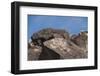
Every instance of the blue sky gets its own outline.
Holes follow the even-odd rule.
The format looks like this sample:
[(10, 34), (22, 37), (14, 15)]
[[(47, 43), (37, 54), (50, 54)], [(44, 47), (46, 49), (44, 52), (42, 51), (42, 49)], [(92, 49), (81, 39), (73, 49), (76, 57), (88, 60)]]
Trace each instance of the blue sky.
[(88, 25), (88, 17), (84, 17), (74, 16), (57, 16), (43, 15), (28, 15), (28, 37), (29, 39), (32, 35), (34, 33), (44, 28), (52, 28), (59, 29), (63, 29), (67, 31), (72, 35), (72, 34), (76, 34), (80, 32), (80, 30), (83, 30), (87, 31), (88, 27), (87, 29)]

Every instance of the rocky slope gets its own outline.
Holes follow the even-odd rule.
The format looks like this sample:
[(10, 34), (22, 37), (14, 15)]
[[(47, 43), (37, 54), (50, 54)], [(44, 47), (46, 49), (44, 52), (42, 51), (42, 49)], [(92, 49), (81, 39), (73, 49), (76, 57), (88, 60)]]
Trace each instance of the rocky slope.
[(35, 33), (31, 36), (31, 40), (28, 44), (28, 60), (45, 60), (60, 59), (73, 59), (86, 58), (88, 57), (87, 54), (88, 53), (87, 48), (87, 37), (88, 39), (87, 33), (86, 31), (82, 32), (81, 31), (78, 35), (74, 35), (70, 37), (69, 33), (67, 31), (59, 29), (47, 28), (45, 29), (43, 29)]

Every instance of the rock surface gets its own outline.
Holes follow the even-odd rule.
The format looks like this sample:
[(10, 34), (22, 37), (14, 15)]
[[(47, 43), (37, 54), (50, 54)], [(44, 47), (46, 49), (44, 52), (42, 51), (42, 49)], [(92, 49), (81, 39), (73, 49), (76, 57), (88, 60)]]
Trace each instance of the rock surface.
[(67, 31), (61, 29), (45, 28), (47, 29), (43, 29), (35, 33), (33, 33), (32, 37), (31, 35), (31, 40), (29, 40), (28, 47), (28, 60), (46, 60), (61, 59), (72, 59), (83, 58), (87, 58), (88, 56), (88, 47), (87, 49), (88, 42), (87, 44), (88, 40), (88, 32), (86, 31), (80, 32), (80, 33), (76, 35), (72, 35), (71, 38), (69, 34)]
[(47, 29), (40, 30), (39, 32), (33, 34), (31, 38), (33, 42), (34, 42), (38, 45), (42, 45), (42, 41), (43, 42), (50, 39), (55, 38), (60, 38), (58, 37), (62, 38), (69, 39), (69, 33), (64, 30), (58, 29), (47, 28)]
[(81, 32), (81, 33), (71, 38), (72, 41), (77, 45), (83, 48), (86, 48), (87, 40), (88, 38), (86, 30), (85, 32)]
[(44, 43), (45, 46), (51, 49), (60, 55), (62, 59), (63, 58), (69, 59), (72, 58), (85, 58), (84, 50), (79, 47), (70, 41), (65, 40), (67, 39), (59, 38), (56, 38), (49, 40), (45, 42)]
[(28, 60), (38, 60), (40, 55), (42, 51), (42, 47), (38, 46), (35, 45), (31, 43), (30, 47), (32, 47), (28, 49)]
[(78, 46), (83, 49), (84, 49), (84, 50), (86, 54), (84, 55), (87, 55), (88, 51), (88, 46), (87, 48), (88, 44), (88, 32), (86, 31), (82, 32), (81, 32), (77, 35), (73, 37), (71, 37), (71, 41), (73, 42)]

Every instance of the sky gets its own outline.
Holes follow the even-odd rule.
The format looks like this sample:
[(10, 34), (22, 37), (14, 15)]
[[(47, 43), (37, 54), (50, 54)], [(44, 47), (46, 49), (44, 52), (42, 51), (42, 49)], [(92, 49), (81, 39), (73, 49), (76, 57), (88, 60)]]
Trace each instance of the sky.
[(87, 31), (88, 27), (88, 17), (83, 17), (79, 16), (81, 17), (77, 16), (55, 16), (51, 15), (53, 16), (47, 15), (28, 15), (28, 39), (30, 39), (30, 37), (31, 37), (33, 33), (37, 32), (42, 29), (47, 28), (48, 28), (63, 29), (69, 32), (69, 34), (72, 34), (70, 35), (74, 34), (78, 34), (81, 30), (86, 31)]

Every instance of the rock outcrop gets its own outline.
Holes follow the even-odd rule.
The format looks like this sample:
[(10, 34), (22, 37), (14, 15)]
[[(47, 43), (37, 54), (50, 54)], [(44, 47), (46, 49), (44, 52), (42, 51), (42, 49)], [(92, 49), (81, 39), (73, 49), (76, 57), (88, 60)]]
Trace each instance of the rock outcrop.
[(85, 54), (84, 50), (80, 48), (80, 47), (76, 45), (72, 42), (63, 38), (55, 38), (44, 42), (44, 45), (47, 47), (51, 49), (60, 55), (61, 58), (67, 59), (80, 58), (85, 58)]
[(28, 60), (38, 60), (40, 55), (42, 51), (42, 47), (35, 45), (32, 43), (28, 44), (31, 46), (28, 48)]
[(71, 40), (77, 45), (83, 48), (87, 48), (86, 47), (88, 36), (87, 35), (87, 31), (83, 32), (81, 32), (77, 35), (75, 37), (75, 35), (71, 37)]
[(85, 54), (87, 58), (88, 49), (87, 45), (88, 47), (88, 32), (86, 31), (82, 31), (84, 32), (80, 32), (78, 35), (74, 36), (71, 37), (71, 41), (73, 42), (78, 46), (84, 50), (86, 54)]
[(69, 33), (64, 30), (56, 29), (49, 28), (41, 30), (38, 32), (33, 34), (31, 38), (33, 42), (37, 45), (42, 45), (42, 42), (46, 41), (53, 38), (60, 38), (58, 37), (62, 38), (69, 39)]
[(88, 56), (87, 52), (88, 54), (87, 45), (87, 40), (88, 36), (86, 31), (79, 33), (81, 34), (71, 36), (71, 38), (68, 32), (64, 30), (59, 29), (47, 28), (45, 29), (43, 29), (37, 32), (32, 35), (31, 40), (28, 44), (28, 60), (45, 60), (60, 59), (73, 59), (86, 58), (88, 57), (87, 54)]

